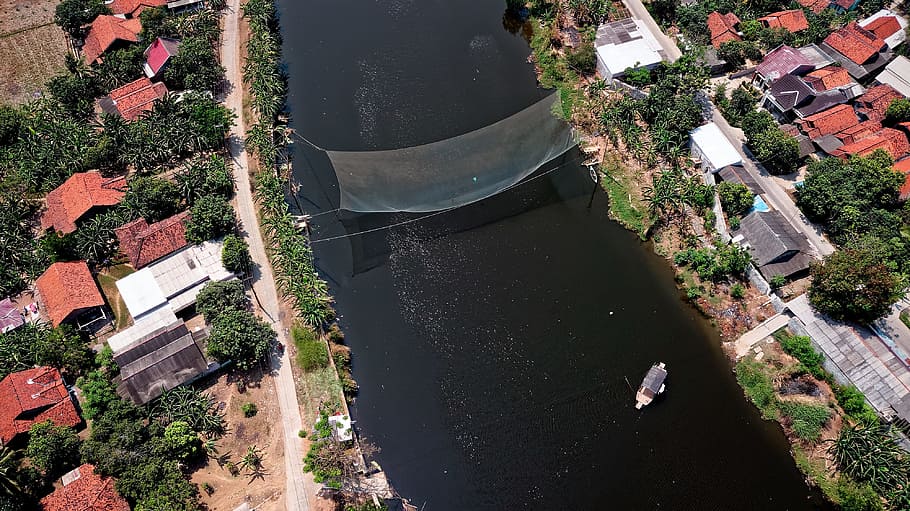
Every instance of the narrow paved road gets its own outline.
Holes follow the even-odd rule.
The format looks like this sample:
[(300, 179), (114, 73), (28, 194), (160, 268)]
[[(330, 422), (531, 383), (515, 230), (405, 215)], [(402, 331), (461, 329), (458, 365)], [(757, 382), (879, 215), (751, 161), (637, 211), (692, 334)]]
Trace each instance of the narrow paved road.
[[(807, 220), (784, 189), (771, 179), (766, 171), (755, 164), (751, 154), (745, 147), (742, 132), (731, 127), (712, 103), (713, 115), (713, 120), (740, 154), (745, 168), (760, 186), (764, 192), (766, 202), (781, 213), (791, 224), (794, 228), (805, 235), (814, 249), (815, 255), (822, 256), (828, 255), (834, 251), (834, 246), (823, 237), (821, 229)], [(622, 0), (634, 17), (642, 20), (655, 36), (671, 61), (675, 61), (681, 56), (681, 52), (673, 40), (665, 35), (640, 0)]]
[[(260, 231), (250, 184), (248, 156), (243, 146), (245, 126), (242, 116), (243, 90), (241, 69), (239, 23), (242, 13), (239, 0), (228, 0), (224, 22), (221, 53), (222, 64), (225, 68), (229, 89), (225, 102), (226, 106), (237, 114), (238, 118), (230, 133), (229, 146), (234, 165), (233, 170), (237, 188), (236, 203), (241, 226), (241, 231), (250, 247), (250, 253), (254, 263), (253, 290), (262, 314), (278, 333), (278, 342), (288, 345), (286, 328), (279, 319), (279, 300), (271, 267), (265, 251), (263, 240)], [(272, 374), (274, 379), (282, 421), (286, 478), (286, 507), (288, 511), (309, 511), (308, 499), (316, 496), (316, 486), (310, 475), (303, 472), (301, 447), (302, 441), (298, 436), (302, 424), (290, 359), (286, 349), (280, 356), (276, 354), (271, 357)]]

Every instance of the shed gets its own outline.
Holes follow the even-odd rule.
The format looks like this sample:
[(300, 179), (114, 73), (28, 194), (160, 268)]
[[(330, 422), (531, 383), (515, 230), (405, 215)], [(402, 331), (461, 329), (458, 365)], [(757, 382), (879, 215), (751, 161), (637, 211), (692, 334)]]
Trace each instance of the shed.
[(655, 37), (639, 19), (627, 18), (601, 25), (597, 31), (595, 42), (597, 57), (597, 70), (604, 79), (608, 81), (623, 76), (627, 68), (644, 68), (653, 69), (665, 59), (665, 54)]
[(144, 53), (146, 60), (144, 64), (144, 69), (145, 75), (149, 78), (156, 78), (161, 76), (170, 59), (177, 55), (179, 49), (180, 41), (170, 38), (162, 37), (158, 37), (147, 48)]
[(741, 164), (742, 160), (740, 154), (715, 123), (708, 123), (690, 132), (690, 147), (693, 158), (700, 160), (702, 169), (707, 172), (715, 172), (727, 166)]
[(786, 278), (808, 269), (811, 258), (805, 253), (808, 248), (808, 241), (789, 224), (782, 214), (776, 211), (761, 212), (755, 211), (742, 218), (739, 233), (745, 241), (744, 246), (751, 254), (755, 263), (766, 278), (770, 278), (776, 275), (782, 275)]
[(723, 182), (734, 183), (745, 185), (754, 195), (758, 195), (764, 192), (752, 175), (747, 172), (741, 165), (730, 165), (722, 168), (717, 173)]

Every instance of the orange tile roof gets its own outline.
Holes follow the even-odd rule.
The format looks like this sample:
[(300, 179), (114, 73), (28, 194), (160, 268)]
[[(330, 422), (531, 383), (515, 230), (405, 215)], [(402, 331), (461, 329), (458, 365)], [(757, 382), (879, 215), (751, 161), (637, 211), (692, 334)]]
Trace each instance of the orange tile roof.
[(168, 91), (164, 83), (159, 82), (153, 83), (147, 77), (143, 77), (112, 91), (108, 98), (123, 118), (127, 120), (136, 120), (142, 113), (152, 110), (155, 101), (164, 97)]
[(884, 128), (872, 136), (869, 136), (851, 144), (847, 144), (839, 148), (835, 153), (837, 155), (845, 158), (850, 155), (866, 156), (878, 149), (882, 149), (889, 153), (896, 160), (903, 157), (910, 149), (910, 143), (902, 132), (889, 128)]
[(869, 89), (862, 95), (856, 99), (855, 104), (859, 113), (864, 115), (870, 120), (880, 121), (884, 119), (888, 108), (894, 99), (903, 98), (904, 96), (890, 85), (882, 84)]
[(882, 129), (882, 127), (880, 123), (876, 121), (868, 121), (868, 120), (834, 134), (843, 144), (851, 144), (876, 133)]
[(710, 13), (707, 19), (707, 24), (711, 34), (711, 40), (712, 44), (715, 48), (719, 48), (722, 43), (728, 41), (741, 39), (736, 30), (735, 26), (740, 23), (739, 18), (733, 13), (721, 14), (716, 11)]
[(184, 212), (150, 225), (141, 217), (114, 230), (120, 243), (120, 250), (127, 255), (132, 266), (138, 269), (174, 252), (187, 245), (187, 241), (185, 237), (185, 224), (189, 217), (189, 212)]
[(95, 473), (95, 467), (90, 464), (84, 464), (70, 473), (77, 477), (42, 499), (39, 504), (46, 511), (130, 511), (130, 507), (127, 501), (116, 492), (114, 479), (107, 477), (103, 477)]
[(873, 33), (879, 38), (883, 40), (898, 32), (901, 28), (896, 16), (881, 16), (864, 25), (863, 28)]
[(820, 13), (830, 6), (830, 0), (797, 0), (800, 5), (804, 7), (809, 9), (816, 14)]
[(126, 15), (130, 17), (137, 18), (145, 8), (163, 7), (167, 5), (168, 0), (113, 0), (113, 2), (108, 6), (114, 14)]
[(901, 200), (907, 200), (910, 196), (910, 158), (905, 158), (897, 162), (892, 167), (894, 171), (904, 174), (905, 180), (900, 189), (899, 198)]
[(808, 29), (809, 25), (804, 12), (800, 9), (793, 9), (772, 13), (757, 19), (764, 25), (770, 28), (782, 28), (792, 33)]
[(796, 121), (796, 123), (806, 135), (811, 139), (815, 139), (819, 137), (836, 133), (853, 126), (857, 125), (859, 121), (851, 106), (847, 105), (839, 105)]
[(113, 206), (120, 203), (125, 193), (126, 183), (125, 177), (106, 178), (96, 171), (74, 174), (60, 186), (48, 194), (46, 200), (46, 208), (41, 217), (41, 230), (51, 229), (66, 234), (76, 230), (75, 222), (94, 207)]
[(72, 262), (57, 262), (51, 265), (46, 272), (37, 279), (36, 286), (48, 315), (55, 327), (67, 320), (75, 312), (88, 308), (103, 306), (105, 302), (101, 295), (85, 261), (74, 261)]
[(840, 66), (828, 66), (808, 73), (804, 80), (809, 85), (819, 92), (825, 91), (850, 84), (853, 80), (846, 69)]
[(92, 22), (90, 31), (86, 37), (83, 49), (84, 59), (87, 64), (93, 63), (118, 40), (130, 42), (138, 42), (138, 36), (141, 31), (141, 23), (138, 18), (124, 19), (109, 15), (100, 15)]
[(56, 425), (75, 427), (82, 423), (58, 370), (50, 367), (39, 367), (9, 374), (0, 383), (0, 442), (6, 445), (20, 435), (27, 433), (34, 424), (49, 420)]
[(825, 38), (824, 42), (843, 55), (858, 65), (862, 65), (868, 61), (873, 57), (885, 46), (885, 42), (873, 33), (861, 27), (854, 21)]

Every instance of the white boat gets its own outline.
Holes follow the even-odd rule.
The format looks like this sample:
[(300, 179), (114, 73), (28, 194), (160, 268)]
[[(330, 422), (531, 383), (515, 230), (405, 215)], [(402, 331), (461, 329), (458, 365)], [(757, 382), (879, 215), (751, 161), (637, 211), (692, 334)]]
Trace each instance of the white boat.
[(664, 382), (668, 374), (664, 363), (660, 362), (653, 365), (646, 374), (640, 387), (636, 394), (636, 403), (635, 408), (639, 409), (651, 403), (656, 396), (664, 392), (666, 387)]

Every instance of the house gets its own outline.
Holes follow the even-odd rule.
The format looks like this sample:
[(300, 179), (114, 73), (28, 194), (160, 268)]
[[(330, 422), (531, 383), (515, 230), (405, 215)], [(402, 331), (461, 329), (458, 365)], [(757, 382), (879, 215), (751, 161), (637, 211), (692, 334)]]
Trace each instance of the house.
[(129, 399), (137, 405), (142, 405), (156, 398), (166, 391), (187, 383), (219, 367), (219, 364), (209, 364), (198, 341), (202, 341), (207, 331), (195, 333), (189, 331), (185, 323), (171, 314), (172, 321), (162, 327), (152, 322), (140, 321), (125, 331), (112, 336), (109, 343), (114, 353), (114, 359), (120, 370), (117, 380), (117, 393), (125, 399)]
[(801, 51), (786, 45), (781, 45), (769, 52), (755, 69), (753, 82), (763, 89), (767, 89), (777, 80), (788, 75), (803, 75), (817, 68), (815, 63), (807, 57)]
[(905, 97), (910, 97), (910, 60), (903, 56), (897, 56), (894, 60), (889, 63), (881, 73), (876, 77), (876, 81), (882, 84), (888, 85)]
[(757, 19), (764, 27), (774, 29), (784, 29), (789, 32), (794, 33), (808, 29), (809, 25), (804, 12), (800, 9), (795, 9), (791, 10), (779, 11)]
[(715, 123), (708, 123), (690, 132), (690, 148), (693, 159), (699, 160), (704, 172), (714, 172), (731, 165), (742, 165), (742, 160), (740, 154)]
[(177, 55), (180, 43), (180, 41), (174, 39), (162, 37), (158, 37), (152, 43), (144, 52), (145, 61), (144, 68), (145, 75), (149, 78), (156, 78), (162, 76), (164, 70), (170, 59)]
[(796, 124), (803, 133), (810, 139), (815, 139), (825, 135), (832, 135), (859, 124), (859, 120), (851, 106), (842, 104), (821, 112), (797, 120)]
[(786, 75), (774, 83), (764, 97), (762, 105), (778, 118), (783, 121), (795, 118), (803, 118), (828, 109), (834, 106), (848, 102), (852, 97), (851, 90), (837, 89), (818, 93), (799, 77), (794, 75)]
[(42, 230), (52, 229), (58, 233), (67, 234), (76, 230), (76, 222), (89, 213), (96, 213), (105, 208), (119, 204), (125, 194), (126, 182), (125, 177), (106, 178), (96, 171), (76, 173), (71, 176), (60, 186), (48, 194), (46, 198), (46, 209), (42, 214), (40, 220)]
[(836, 66), (829, 66), (809, 72), (802, 80), (817, 92), (822, 92), (843, 87), (852, 87), (856, 84), (844, 67)]
[(739, 184), (746, 186), (754, 195), (760, 195), (763, 191), (758, 182), (740, 165), (730, 165), (724, 167), (717, 172), (717, 176), (724, 182)]
[(888, 9), (883, 9), (863, 20), (859, 22), (860, 26), (873, 33), (879, 38), (885, 41), (889, 48), (894, 49), (906, 39), (906, 30), (908, 26), (907, 19), (893, 11)]
[(877, 121), (881, 121), (885, 119), (887, 110), (893, 100), (905, 97), (890, 85), (884, 84), (870, 88), (863, 95), (856, 99), (854, 106), (859, 114), (869, 120)]
[(49, 420), (59, 426), (78, 427), (82, 422), (58, 369), (48, 367), (38, 367), (9, 374), (0, 381), (0, 443), (6, 446), (23, 438), (34, 424)]
[(140, 218), (115, 229), (115, 233), (119, 242), (121, 251), (126, 255), (134, 268), (139, 269), (186, 246), (185, 225), (189, 217), (189, 212), (184, 212), (151, 225), (144, 219)]
[(851, 144), (863, 139), (872, 136), (883, 128), (880, 123), (876, 121), (871, 121), (867, 120), (836, 133), (835, 136), (842, 144)]
[(642, 21), (631, 18), (627, 18), (601, 25), (596, 32), (595, 45), (597, 60), (597, 70), (601, 77), (608, 81), (622, 77), (627, 69), (640, 67), (652, 69), (658, 66), (666, 57), (665, 53), (655, 37), (648, 29)]
[(830, 0), (797, 0), (800, 5), (805, 8), (809, 9), (816, 14), (819, 14), (826, 9), (831, 5)]
[(714, 48), (719, 48), (722, 43), (735, 40), (738, 41), (742, 39), (735, 27), (740, 23), (739, 19), (734, 13), (720, 14), (717, 10), (708, 15), (707, 22), (711, 37), (711, 43)]
[(167, 5), (167, 0), (106, 0), (104, 3), (116, 16), (124, 18), (138, 18), (143, 10), (150, 8), (163, 7)]
[(854, 21), (844, 27), (830, 34), (821, 45), (830, 55), (844, 67), (853, 78), (859, 80), (885, 66), (892, 56), (891, 51), (882, 39), (878, 38), (875, 34), (861, 27)]
[(222, 243), (218, 241), (211, 241), (196, 245), (189, 245), (148, 265), (144, 268), (117, 281), (116, 285), (127, 308), (136, 323), (146, 316), (156, 313), (163, 308), (170, 308), (174, 313), (178, 313), (194, 304), (199, 291), (210, 281), (223, 281), (234, 278), (234, 274), (226, 270), (221, 261)]
[(88, 34), (85, 39), (82, 49), (85, 63), (90, 65), (100, 60), (101, 55), (109, 50), (124, 47), (128, 44), (138, 42), (142, 24), (138, 18), (126, 19), (110, 15), (99, 15), (92, 23)]
[(95, 467), (90, 464), (84, 464), (63, 475), (61, 479), (62, 486), (39, 501), (43, 511), (130, 511), (130, 507), (127, 501), (116, 491), (114, 478), (108, 477), (103, 477), (95, 473)]
[(113, 115), (118, 115), (129, 121), (135, 120), (145, 112), (152, 110), (156, 101), (164, 97), (168, 92), (164, 83), (159, 82), (153, 83), (148, 78), (143, 77), (111, 91), (109, 95), (98, 100), (98, 106), (100, 110)]
[(13, 330), (25, 324), (25, 321), (21, 309), (8, 297), (0, 301), (0, 333), (5, 333)]
[(782, 214), (776, 211), (760, 212), (754, 211), (742, 218), (738, 234), (734, 240), (748, 250), (760, 272), (768, 279), (778, 275), (789, 278), (806, 272), (812, 259), (807, 253), (809, 247), (808, 241), (789, 224)]
[(338, 442), (344, 442), (352, 440), (353, 438), (352, 422), (349, 416), (345, 415), (337, 414), (328, 417), (328, 422), (331, 429), (333, 439)]
[[(85, 261), (55, 262), (36, 280), (36, 287), (52, 324), (55, 327), (67, 322), (75, 322), (81, 326), (86, 326), (97, 317), (104, 318), (103, 309), (105, 302), (99, 290)], [(80, 324), (87, 316), (92, 316), (91, 320), (84, 324)]]
[(876, 150), (881, 149), (889, 153), (894, 160), (898, 160), (905, 156), (910, 150), (910, 145), (906, 136), (903, 132), (890, 128), (883, 128), (872, 135), (858, 140), (850, 144), (845, 144), (832, 154), (845, 159), (852, 155), (861, 156), (867, 156)]

